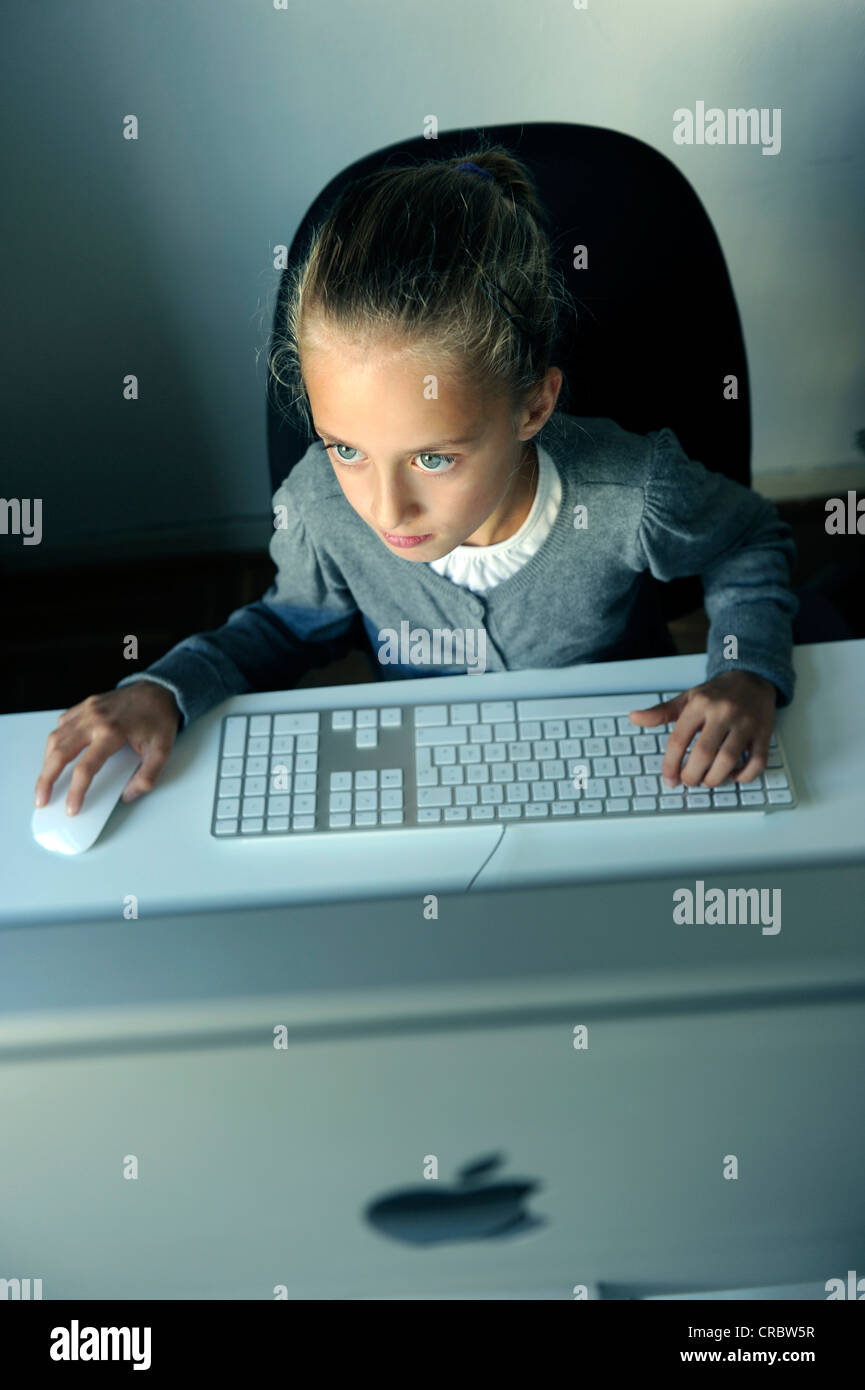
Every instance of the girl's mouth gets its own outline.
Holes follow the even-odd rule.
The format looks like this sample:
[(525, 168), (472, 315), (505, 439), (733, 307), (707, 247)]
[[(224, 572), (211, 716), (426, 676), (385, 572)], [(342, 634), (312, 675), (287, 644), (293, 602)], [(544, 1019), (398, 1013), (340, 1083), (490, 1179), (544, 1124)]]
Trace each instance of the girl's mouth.
[(431, 538), (432, 533), (417, 535), (394, 535), (383, 531), (382, 534), (388, 543), (399, 548), (410, 548), (422, 543)]

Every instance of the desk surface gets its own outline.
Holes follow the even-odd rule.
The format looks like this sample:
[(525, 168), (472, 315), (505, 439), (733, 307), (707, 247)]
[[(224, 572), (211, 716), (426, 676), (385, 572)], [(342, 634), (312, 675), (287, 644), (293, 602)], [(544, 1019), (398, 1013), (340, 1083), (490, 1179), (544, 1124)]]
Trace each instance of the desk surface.
[[(5, 773), (0, 819), (1, 926), (120, 917), (123, 901), (134, 893), (140, 916), (219, 909), (484, 890), (681, 873), (689, 877), (767, 868), (854, 863), (865, 860), (865, 744), (860, 723), (865, 674), (865, 640), (800, 647), (793, 653), (798, 680), (795, 702), (778, 717), (800, 804), (790, 812), (615, 822), (462, 826), (309, 837), (218, 841), (211, 836), (209, 822), (220, 722), (225, 713), (373, 705), (384, 701), (380, 685), (337, 686), (240, 696), (224, 702), (181, 734), (157, 788), (131, 805), (118, 804), (97, 844), (83, 855), (66, 857), (44, 850), (31, 837), (32, 797), (47, 738), (60, 710), (0, 717), (0, 761)], [(546, 670), (421, 679), (397, 686), (399, 699), (409, 702), (511, 698), (518, 682), (522, 696), (683, 689), (703, 679), (705, 657), (697, 655)]]

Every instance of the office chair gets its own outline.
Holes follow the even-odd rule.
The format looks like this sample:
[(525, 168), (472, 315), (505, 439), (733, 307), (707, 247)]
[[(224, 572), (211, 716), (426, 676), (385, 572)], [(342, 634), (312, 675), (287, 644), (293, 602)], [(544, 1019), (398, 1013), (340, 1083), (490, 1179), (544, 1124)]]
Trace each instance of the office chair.
[[(565, 314), (555, 363), (562, 369), (571, 393), (564, 408), (575, 416), (611, 418), (626, 429), (640, 434), (670, 426), (689, 458), (750, 487), (751, 426), (749, 380), (741, 324), (724, 257), (708, 215), (688, 181), (665, 156), (639, 140), (612, 130), (560, 122), (537, 122), (443, 132), (434, 142), (420, 136), (391, 145), (356, 161), (330, 180), (305, 214), (288, 253), (292, 267), (305, 248), (312, 225), (321, 222), (345, 184), (387, 166), (467, 155), (478, 145), (502, 144), (528, 165), (549, 216), (552, 260), (564, 275), (578, 310), (577, 325)], [(267, 390), (267, 435), (271, 483), (274, 491), (313, 441), (286, 413), (283, 389), (271, 378)], [(642, 601), (669, 621), (702, 606), (702, 589), (697, 577), (660, 584), (648, 575)], [(281, 276), (274, 316), (274, 333), (282, 320), (289, 270)], [(587, 247), (587, 269), (573, 269), (574, 246)], [(737, 398), (725, 399), (725, 380), (736, 377)]]

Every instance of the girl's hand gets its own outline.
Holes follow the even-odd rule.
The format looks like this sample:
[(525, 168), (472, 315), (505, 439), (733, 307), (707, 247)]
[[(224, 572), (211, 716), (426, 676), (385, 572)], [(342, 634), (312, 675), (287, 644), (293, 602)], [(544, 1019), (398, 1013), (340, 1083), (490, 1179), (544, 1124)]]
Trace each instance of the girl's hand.
[[(667, 701), (644, 710), (631, 711), (630, 719), (644, 728), (676, 721), (667, 743), (661, 774), (665, 783), (673, 787), (681, 781), (687, 786), (703, 785), (713, 787), (728, 779), (742, 784), (753, 780), (766, 766), (770, 738), (775, 724), (776, 690), (771, 682), (750, 672), (736, 670), (722, 674)], [(692, 738), (702, 728), (702, 732), (692, 748), (685, 767), (681, 768), (682, 758)], [(747, 763), (737, 773), (733, 771), (746, 749), (750, 754)]]
[(35, 788), (36, 807), (49, 803), (56, 779), (64, 767), (86, 749), (73, 771), (66, 799), (67, 814), (77, 815), (92, 778), (110, 756), (129, 742), (143, 760), (125, 789), (122, 799), (127, 802), (152, 789), (168, 759), (177, 734), (181, 713), (172, 693), (158, 683), (143, 680), (120, 689), (89, 697), (60, 715), (57, 727), (48, 737), (42, 770)]

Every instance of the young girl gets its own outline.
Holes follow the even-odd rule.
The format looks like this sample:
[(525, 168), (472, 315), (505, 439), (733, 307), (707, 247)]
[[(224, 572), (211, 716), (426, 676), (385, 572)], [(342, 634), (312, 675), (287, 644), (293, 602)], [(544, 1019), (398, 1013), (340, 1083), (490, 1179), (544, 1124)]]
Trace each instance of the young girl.
[[(529, 170), (502, 148), (494, 146), (470, 157), (383, 170), (347, 186), (294, 274), (284, 331), (270, 364), (318, 437), (276, 492), (270, 552), (279, 572), (264, 598), (232, 613), (223, 628), (186, 639), (146, 670), (64, 712), (49, 739), (35, 804), (45, 804), (60, 770), (83, 750), (66, 801), (74, 815), (97, 768), (128, 741), (143, 759), (123, 799), (153, 789), (180, 728), (232, 694), (291, 687), (305, 672), (345, 653), (364, 629), (386, 679), (563, 665), (671, 652), (670, 636), (647, 597), (645, 579), (700, 574), (710, 625), (706, 682), (631, 717), (639, 727), (672, 726), (660, 774), (666, 786), (751, 782), (765, 767), (776, 708), (792, 699), (791, 624), (798, 605), (788, 586), (795, 549), (772, 504), (686, 457), (669, 428), (638, 437), (606, 419), (577, 419), (556, 409), (564, 377), (551, 360), (567, 291), (552, 262)], [(447, 653), (431, 637), (450, 634)]]

